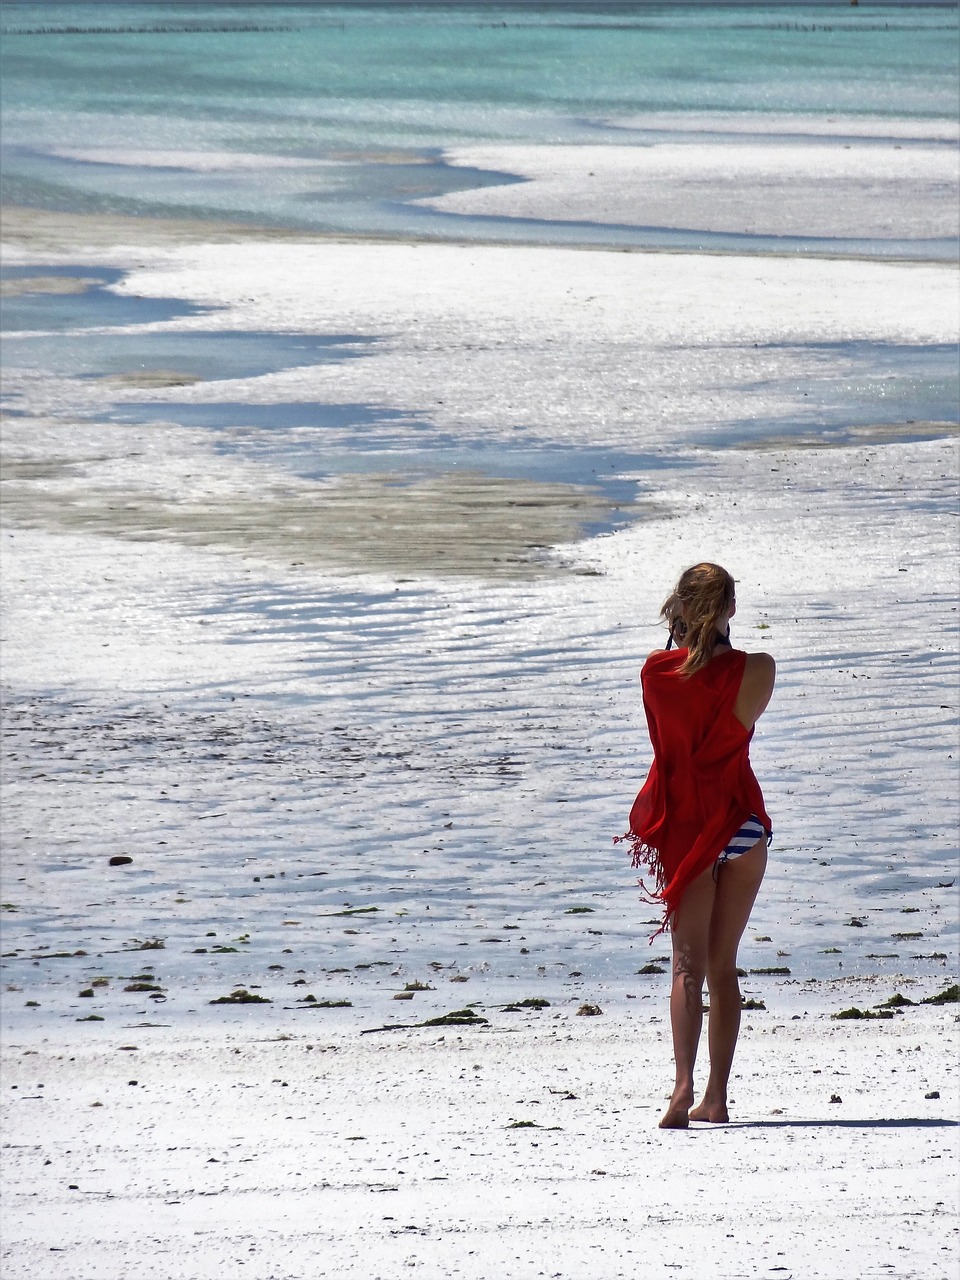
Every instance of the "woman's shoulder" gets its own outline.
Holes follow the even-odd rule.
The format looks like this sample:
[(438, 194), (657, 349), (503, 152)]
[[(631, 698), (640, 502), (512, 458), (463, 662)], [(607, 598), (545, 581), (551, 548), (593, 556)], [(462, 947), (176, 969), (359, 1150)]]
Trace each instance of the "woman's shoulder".
[(673, 683), (672, 678), (686, 651), (674, 649), (656, 649), (649, 653), (640, 671), (640, 681), (646, 695), (651, 694), (666, 682)]
[(772, 678), (776, 672), (776, 662), (772, 655), (765, 652), (745, 653), (744, 675), (750, 675), (756, 678)]
[(776, 664), (772, 655), (763, 652), (745, 654), (745, 658), (741, 685), (741, 689), (758, 693), (769, 693), (773, 688), (776, 676)]
[(686, 653), (686, 649), (676, 649), (667, 650), (662, 648), (653, 650), (648, 654), (643, 666), (643, 671), (674, 667), (681, 662)]

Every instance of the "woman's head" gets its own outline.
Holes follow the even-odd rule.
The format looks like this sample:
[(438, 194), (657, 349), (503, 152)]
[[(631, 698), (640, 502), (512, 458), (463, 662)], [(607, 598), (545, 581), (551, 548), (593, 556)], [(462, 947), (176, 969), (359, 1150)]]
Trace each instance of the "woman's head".
[(735, 584), (731, 575), (718, 564), (702, 562), (686, 570), (681, 576), (675, 589), (664, 603), (660, 611), (675, 642), (687, 647), (687, 656), (680, 668), (681, 674), (691, 674), (705, 665), (712, 657), (721, 621), (725, 625), (736, 611)]

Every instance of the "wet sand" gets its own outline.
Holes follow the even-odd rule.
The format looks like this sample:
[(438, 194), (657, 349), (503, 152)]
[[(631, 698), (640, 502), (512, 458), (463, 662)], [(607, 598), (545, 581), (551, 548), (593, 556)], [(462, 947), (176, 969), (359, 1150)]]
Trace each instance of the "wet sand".
[(116, 251), (122, 255), (124, 247), (150, 247), (216, 243), (236, 244), (252, 240), (283, 240), (299, 242), (330, 239), (328, 236), (226, 221), (204, 221), (179, 218), (144, 218), (117, 214), (61, 212), (6, 204), (0, 207), (0, 235), (5, 243), (17, 245), (28, 253), (61, 255), (87, 251)]
[[(551, 549), (577, 540), (586, 524), (606, 520), (610, 511), (601, 494), (586, 487), (463, 474), (343, 476), (329, 482), (291, 488), (267, 484), (254, 495), (209, 503), (122, 488), (100, 489), (89, 483), (76, 495), (77, 458), (59, 457), (3, 460), (3, 502), (6, 518), (20, 527), (98, 533), (135, 541), (171, 541), (339, 572), (525, 578), (569, 570), (569, 563)], [(633, 503), (623, 514), (637, 516)]]
[(855, 444), (872, 444), (901, 443), (916, 440), (953, 438), (960, 433), (960, 427), (956, 422), (942, 421), (905, 421), (896, 423), (883, 423), (850, 427), (840, 432), (800, 433), (762, 438), (734, 443), (729, 447), (746, 450), (783, 450), (845, 448)]

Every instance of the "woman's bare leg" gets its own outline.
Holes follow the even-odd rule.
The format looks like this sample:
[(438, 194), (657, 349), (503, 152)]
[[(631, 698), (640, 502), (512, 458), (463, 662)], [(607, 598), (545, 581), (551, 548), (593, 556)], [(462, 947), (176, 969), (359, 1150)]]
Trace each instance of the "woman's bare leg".
[(710, 1072), (702, 1102), (688, 1113), (691, 1120), (724, 1123), (729, 1119), (727, 1107), (727, 1087), (740, 1027), (741, 995), (736, 971), (738, 948), (764, 875), (767, 857), (765, 840), (761, 840), (745, 854), (720, 867), (709, 930), (709, 946), (706, 971), (710, 1000), (708, 1039), (710, 1058)]
[(716, 888), (711, 868), (691, 883), (671, 924), (673, 953), (670, 1007), (675, 1065), (675, 1085), (668, 1108), (659, 1123), (660, 1128), (687, 1128), (688, 1114), (694, 1099), (693, 1075), (702, 1024), (702, 990), (707, 967), (712, 917)]

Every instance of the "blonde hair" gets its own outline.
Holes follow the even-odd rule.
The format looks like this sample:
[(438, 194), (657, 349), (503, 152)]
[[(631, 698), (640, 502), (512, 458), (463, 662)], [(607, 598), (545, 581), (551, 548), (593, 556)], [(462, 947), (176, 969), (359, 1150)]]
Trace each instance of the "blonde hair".
[(675, 589), (663, 604), (659, 615), (667, 622), (673, 642), (687, 647), (687, 656), (679, 669), (680, 674), (688, 676), (705, 666), (712, 658), (716, 642), (718, 620), (735, 606), (735, 583), (731, 575), (719, 565), (707, 562), (702, 562), (686, 570), (681, 576)]

